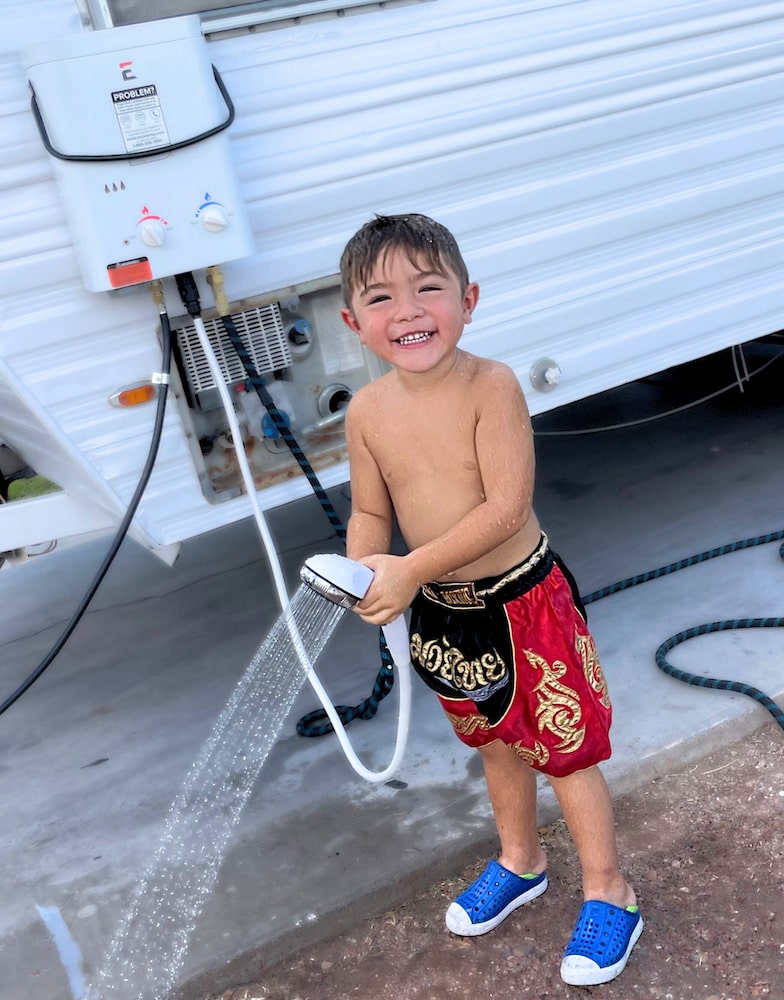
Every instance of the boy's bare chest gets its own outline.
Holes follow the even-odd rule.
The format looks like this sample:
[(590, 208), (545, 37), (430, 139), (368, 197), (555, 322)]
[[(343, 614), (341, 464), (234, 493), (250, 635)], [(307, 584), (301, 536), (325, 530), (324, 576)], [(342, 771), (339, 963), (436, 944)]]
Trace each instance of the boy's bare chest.
[(466, 477), (471, 478), (478, 476), (478, 465), (475, 440), (476, 426), (476, 413), (463, 396), (456, 396), (432, 402), (422, 401), (396, 407), (382, 407), (378, 415), (379, 434), (374, 443), (373, 451), (382, 474), (390, 489), (415, 489), (421, 484), (452, 481)]

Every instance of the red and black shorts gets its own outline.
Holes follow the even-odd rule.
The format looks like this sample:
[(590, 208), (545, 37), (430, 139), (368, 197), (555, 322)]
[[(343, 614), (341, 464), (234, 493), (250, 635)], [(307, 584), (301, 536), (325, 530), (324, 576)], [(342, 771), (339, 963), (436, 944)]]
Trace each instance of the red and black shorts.
[(611, 757), (609, 734), (612, 712), (607, 687), (576, 586), (565, 564), (550, 550), (544, 534), (537, 549), (524, 562), (501, 576), (468, 582), (426, 584), (413, 601), (410, 633), (412, 667), (437, 696), (460, 740), (471, 747), (482, 747), (500, 739), (532, 767), (554, 777), (567, 775)]

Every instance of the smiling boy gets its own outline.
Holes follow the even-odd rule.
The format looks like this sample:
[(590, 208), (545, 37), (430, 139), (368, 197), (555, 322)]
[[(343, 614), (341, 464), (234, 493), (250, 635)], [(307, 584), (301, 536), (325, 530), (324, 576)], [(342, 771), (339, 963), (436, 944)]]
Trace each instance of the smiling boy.
[[(458, 346), (465, 325), (470, 323), (479, 296), (452, 233), (425, 215), (381, 216), (363, 226), (347, 244), (341, 259), (345, 322), (391, 371), (356, 393), (345, 420), (353, 492), (346, 553), (374, 570), (374, 581), (356, 610), (369, 624), (387, 624), (411, 607), (410, 639), (413, 669), (436, 694), (459, 739), (480, 751), (501, 845), (500, 857), (448, 909), (445, 922), (452, 933), (474, 936), (492, 930), (516, 908), (547, 890), (546, 861), (536, 827), (536, 771), (546, 775), (556, 794), (582, 866), (584, 903), (560, 967), (563, 980), (574, 985), (593, 985), (614, 979), (623, 969), (643, 927), (634, 892), (619, 870), (609, 792), (597, 764), (610, 756), (611, 709), (606, 686), (574, 581), (542, 532), (532, 505), (535, 461), (531, 421), (517, 377), (506, 365), (469, 354)], [(409, 550), (403, 557), (389, 554), (395, 518)]]

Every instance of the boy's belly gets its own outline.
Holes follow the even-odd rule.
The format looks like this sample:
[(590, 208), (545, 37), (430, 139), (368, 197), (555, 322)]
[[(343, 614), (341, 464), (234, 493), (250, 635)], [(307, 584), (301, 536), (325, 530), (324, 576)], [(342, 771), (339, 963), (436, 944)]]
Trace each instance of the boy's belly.
[(441, 579), (445, 581), (465, 581), (481, 579), (490, 576), (501, 575), (524, 560), (532, 553), (539, 543), (541, 532), (538, 520), (533, 513), (521, 531), (484, 556), (464, 566)]
[[(525, 525), (513, 536), (486, 554), (458, 568), (451, 573), (440, 578), (443, 581), (470, 581), (502, 574), (526, 559), (539, 543), (541, 531), (537, 516), (532, 513)], [(449, 526), (423, 535), (421, 523), (417, 525), (417, 531), (406, 532), (406, 525), (399, 520), (400, 528), (407, 545), (411, 549), (418, 547), (449, 530)]]

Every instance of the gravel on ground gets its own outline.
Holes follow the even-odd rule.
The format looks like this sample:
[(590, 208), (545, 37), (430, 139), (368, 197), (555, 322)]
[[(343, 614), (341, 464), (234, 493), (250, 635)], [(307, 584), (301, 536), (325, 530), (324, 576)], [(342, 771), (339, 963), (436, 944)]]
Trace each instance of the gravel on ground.
[(784, 733), (774, 722), (682, 770), (672, 770), (615, 801), (619, 846), (626, 875), (636, 888), (646, 927), (621, 977), (608, 985), (586, 988), (567, 987), (559, 977), (560, 958), (580, 905), (579, 873), (570, 839), (561, 820), (540, 830), (549, 859), (550, 888), (542, 897), (514, 912), (498, 929), (482, 937), (458, 938), (444, 928), (444, 909), (484, 868), (486, 857), (391, 911), (382, 913), (266, 969), (256, 982), (240, 985), (204, 1000), (459, 1000), (527, 998), (545, 1000), (594, 996), (609, 1000), (784, 1000)]

